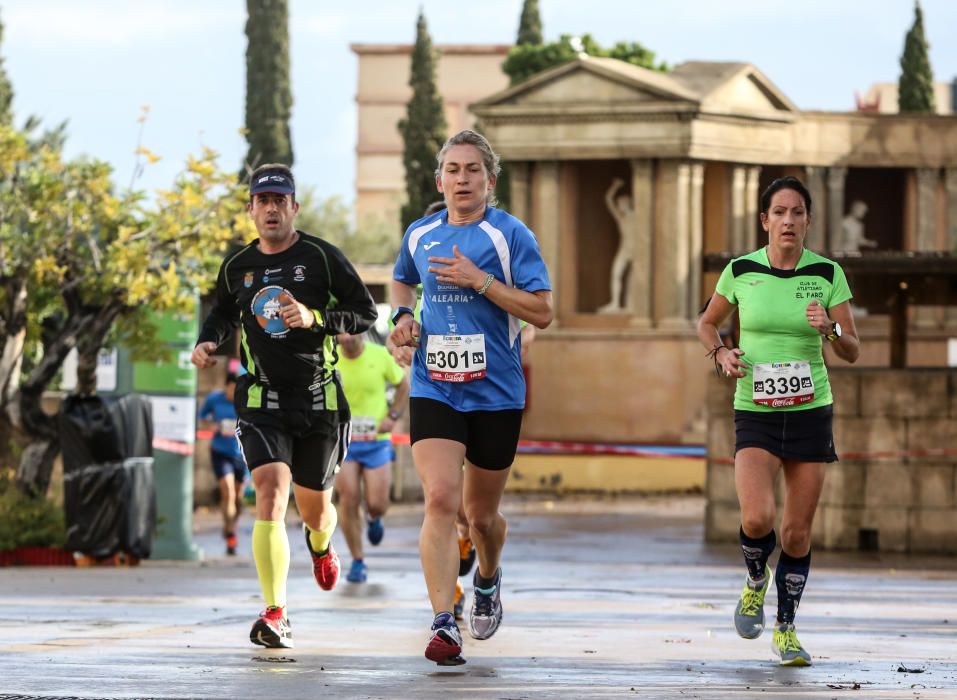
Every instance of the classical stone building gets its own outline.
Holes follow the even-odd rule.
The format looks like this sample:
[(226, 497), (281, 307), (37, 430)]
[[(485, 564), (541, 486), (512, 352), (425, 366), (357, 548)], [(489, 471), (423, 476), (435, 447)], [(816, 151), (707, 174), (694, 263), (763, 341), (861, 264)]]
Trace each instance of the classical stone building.
[[(512, 166), (512, 212), (529, 223), (539, 239), (555, 285), (556, 323), (532, 347), (534, 371), (532, 405), (525, 432), (531, 437), (630, 442), (704, 442), (706, 378), (711, 368), (693, 330), (696, 318), (728, 256), (753, 250), (766, 241), (757, 219), (759, 192), (774, 178), (791, 173), (805, 180), (813, 196), (813, 222), (807, 245), (820, 252), (845, 251), (864, 351), (858, 366), (887, 367), (891, 360), (892, 320), (887, 303), (906, 278), (880, 279), (880, 259), (937, 258), (957, 248), (957, 117), (800, 111), (760, 70), (748, 63), (687, 62), (668, 73), (653, 72), (612, 59), (586, 57), (555, 68), (471, 105), (493, 144)], [(957, 316), (928, 290), (905, 317), (903, 329), (908, 332), (907, 367), (945, 365), (947, 338), (957, 334)], [(935, 268), (945, 287), (953, 282)]]
[[(397, 127), (411, 95), (409, 81), (412, 44), (353, 44), (351, 48), (358, 58), (358, 82), (356, 99), (358, 108), (358, 128), (355, 213), (358, 226), (376, 218), (400, 228), (399, 211), (405, 196), (404, 170), (402, 160), (403, 141)], [(505, 87), (509, 80), (500, 67), (511, 47), (506, 45), (437, 45), (436, 87), (443, 100), (449, 133), (472, 127), (476, 118), (467, 110), (470, 103)]]

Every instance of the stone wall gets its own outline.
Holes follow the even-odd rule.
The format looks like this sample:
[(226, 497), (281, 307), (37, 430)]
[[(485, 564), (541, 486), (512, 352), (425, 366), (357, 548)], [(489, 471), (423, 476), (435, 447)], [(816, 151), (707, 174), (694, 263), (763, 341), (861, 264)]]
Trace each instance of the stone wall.
[[(831, 549), (878, 549), (883, 551), (957, 554), (957, 369), (854, 369), (834, 366), (829, 370), (835, 401), (834, 438), (840, 461), (828, 466), (826, 480), (812, 533), (813, 547)], [(706, 538), (710, 541), (737, 542), (740, 519), (733, 472), (734, 433), (732, 401), (733, 383), (710, 376), (708, 388), (708, 460), (706, 484)], [(777, 484), (780, 505), (783, 478)]]

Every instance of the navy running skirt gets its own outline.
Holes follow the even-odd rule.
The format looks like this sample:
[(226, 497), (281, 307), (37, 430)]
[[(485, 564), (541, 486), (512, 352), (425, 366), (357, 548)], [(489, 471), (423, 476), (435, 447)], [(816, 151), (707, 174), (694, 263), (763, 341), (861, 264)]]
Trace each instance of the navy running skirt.
[(734, 415), (736, 437), (735, 452), (748, 447), (760, 448), (784, 460), (807, 462), (827, 463), (839, 461), (834, 446), (832, 428), (833, 404), (812, 409), (766, 412), (735, 410)]

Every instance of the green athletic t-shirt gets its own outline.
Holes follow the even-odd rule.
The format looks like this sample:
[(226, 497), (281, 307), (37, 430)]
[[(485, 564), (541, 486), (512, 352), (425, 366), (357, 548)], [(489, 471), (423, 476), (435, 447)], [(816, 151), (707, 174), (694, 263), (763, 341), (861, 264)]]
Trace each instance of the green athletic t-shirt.
[[(807, 323), (806, 307), (815, 299), (827, 310), (852, 298), (843, 270), (836, 262), (805, 249), (794, 271), (771, 268), (765, 247), (756, 251), (731, 261), (724, 269), (716, 286), (716, 292), (738, 307), (740, 322), (740, 348), (746, 354), (740, 359), (749, 365), (746, 376), (737, 380), (734, 409), (764, 412), (780, 410), (804, 410), (829, 405), (833, 402), (822, 352), (823, 336)], [(795, 361), (808, 361), (813, 385), (813, 400), (793, 406), (775, 407), (754, 403), (753, 365), (760, 363), (786, 363)]]
[[(393, 385), (399, 384), (405, 376), (405, 372), (394, 360), (386, 348), (377, 344), (366, 342), (360, 355), (352, 360), (341, 353), (336, 368), (340, 373), (344, 392), (350, 408), (354, 425), (363, 420), (371, 420), (377, 425), (386, 416), (388, 409), (386, 398), (386, 384)], [(389, 439), (390, 433), (378, 433), (377, 440)]]

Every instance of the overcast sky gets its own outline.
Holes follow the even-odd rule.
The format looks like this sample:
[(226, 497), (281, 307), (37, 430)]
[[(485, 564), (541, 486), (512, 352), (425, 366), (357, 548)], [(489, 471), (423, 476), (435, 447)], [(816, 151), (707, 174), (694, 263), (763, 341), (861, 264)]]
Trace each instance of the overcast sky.
[[(136, 184), (145, 189), (169, 186), (187, 156), (206, 144), (221, 153), (224, 166), (237, 168), (246, 148), (238, 129), (243, 125), (245, 90), (245, 2), (237, 0), (0, 0), (0, 16), (6, 28), (0, 52), (14, 86), (17, 122), (36, 114), (48, 124), (69, 120), (68, 155), (90, 154), (114, 164), (117, 183), (128, 184), (133, 170), (141, 106), (151, 106), (142, 142), (164, 159), (149, 168)], [(863, 93), (872, 83), (897, 81), (904, 36), (913, 19), (913, 0), (654, 0), (539, 0), (546, 38), (589, 32), (604, 46), (620, 40), (639, 41), (671, 65), (687, 60), (736, 60), (753, 62), (802, 109), (853, 110), (855, 90)], [(321, 196), (338, 195), (353, 200), (357, 62), (349, 43), (404, 43), (413, 41), (417, 10), (422, 5), (435, 43), (512, 43), (516, 32), (522, 0), (450, 3), (446, 0), (360, 0), (353, 2), (290, 0), (291, 59), (294, 101), (292, 127), (298, 182), (316, 187)], [(957, 23), (957, 0), (922, 0), (935, 79), (950, 81), (957, 75), (957, 45), (952, 35)]]

